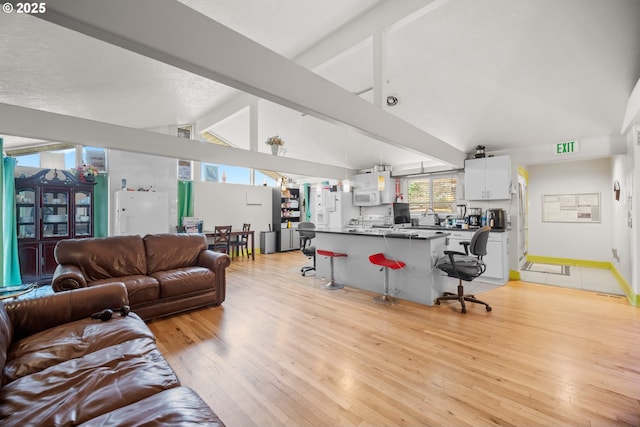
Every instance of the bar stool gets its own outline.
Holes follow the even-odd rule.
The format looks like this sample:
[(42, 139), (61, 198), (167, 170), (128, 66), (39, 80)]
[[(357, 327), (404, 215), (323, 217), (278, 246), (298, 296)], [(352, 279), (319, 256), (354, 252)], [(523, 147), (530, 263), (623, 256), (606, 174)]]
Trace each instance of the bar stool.
[(324, 289), (335, 290), (344, 288), (344, 285), (336, 283), (334, 277), (334, 258), (339, 257), (347, 257), (347, 254), (330, 251), (326, 250), (318, 249), (316, 251), (317, 254), (330, 258), (331, 278), (330, 282), (323, 286)]
[(381, 266), (385, 271), (384, 294), (373, 298), (373, 301), (378, 304), (391, 305), (397, 304), (398, 300), (390, 295), (389, 290), (389, 269), (395, 270), (404, 268), (407, 265), (403, 262), (386, 258), (383, 253), (377, 253), (369, 256), (370, 263)]

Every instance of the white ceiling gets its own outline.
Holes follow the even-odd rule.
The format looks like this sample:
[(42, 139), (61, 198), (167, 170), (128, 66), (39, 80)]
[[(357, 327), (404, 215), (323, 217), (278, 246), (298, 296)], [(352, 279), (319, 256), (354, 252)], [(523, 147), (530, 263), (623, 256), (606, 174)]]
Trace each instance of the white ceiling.
[[(398, 106), (382, 108), (458, 149), (469, 153), (480, 143), (492, 151), (619, 134), (629, 94), (640, 77), (640, 0), (441, 0), (386, 29), (385, 81), (383, 95), (392, 94), (400, 99)], [(200, 122), (239, 94), (237, 90), (31, 16), (0, 13), (0, 102), (135, 128), (150, 128)], [(317, 46), (333, 32), (360, 24), (356, 19), (399, 0), (269, 0), (181, 0), (185, 4), (293, 61), (317, 50)], [(330, 124), (263, 100), (259, 103), (259, 141), (276, 133), (286, 140), (287, 156), (361, 170), (375, 164), (407, 165), (431, 161), (431, 157), (373, 140), (347, 128)], [(328, 61), (311, 65), (313, 71), (351, 92), (360, 92), (374, 86), (373, 39), (367, 38), (346, 47)], [(204, 124), (236, 146), (248, 148), (248, 113), (246, 109), (218, 123)], [(8, 148), (31, 141), (8, 136), (4, 144)], [(372, 101), (373, 90), (360, 96)], [(257, 149), (266, 152), (268, 148), (262, 144)]]

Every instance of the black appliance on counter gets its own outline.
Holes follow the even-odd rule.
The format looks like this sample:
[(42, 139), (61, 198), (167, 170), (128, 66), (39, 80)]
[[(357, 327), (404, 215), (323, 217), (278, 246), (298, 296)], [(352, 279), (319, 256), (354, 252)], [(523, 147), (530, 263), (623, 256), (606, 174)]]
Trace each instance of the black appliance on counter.
[(487, 225), (494, 229), (498, 229), (502, 230), (506, 228), (506, 213), (504, 209), (486, 209), (486, 217)]
[(469, 226), (469, 228), (480, 228), (482, 225), (482, 208), (467, 208), (467, 217), (466, 222)]
[(481, 226), (481, 215), (468, 215), (467, 218), (467, 222), (470, 228), (480, 228)]

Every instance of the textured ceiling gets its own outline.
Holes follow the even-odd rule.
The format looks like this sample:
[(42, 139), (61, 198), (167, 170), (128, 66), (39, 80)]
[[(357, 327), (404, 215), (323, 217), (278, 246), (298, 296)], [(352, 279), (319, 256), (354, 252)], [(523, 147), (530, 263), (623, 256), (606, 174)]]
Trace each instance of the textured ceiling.
[[(489, 151), (615, 134), (619, 134), (629, 94), (640, 76), (640, 0), (482, 0), (449, 0), (428, 13), (419, 13), (386, 31), (385, 92), (399, 97), (399, 105), (383, 108), (457, 148), (469, 152), (478, 144), (486, 145)], [(29, 16), (0, 14), (0, 102), (138, 128), (148, 128), (196, 122), (238, 95), (234, 89)], [(386, 2), (351, 0), (320, 1), (274, 0), (267, 2), (252, 0), (185, 0), (181, 2), (287, 57), (296, 58), (337, 30), (354, 24), (354, 19)], [(288, 156), (360, 169), (378, 163), (401, 165), (423, 161), (426, 157), (371, 140), (356, 133), (262, 101), (261, 105), (260, 138), (276, 133), (286, 137)], [(369, 37), (312, 70), (351, 92), (365, 91), (373, 85), (372, 41)], [(248, 120), (241, 113), (219, 123), (211, 123), (212, 129), (239, 146), (246, 144)], [(8, 137), (9, 144), (25, 142)], [(361, 96), (371, 100), (371, 90)]]

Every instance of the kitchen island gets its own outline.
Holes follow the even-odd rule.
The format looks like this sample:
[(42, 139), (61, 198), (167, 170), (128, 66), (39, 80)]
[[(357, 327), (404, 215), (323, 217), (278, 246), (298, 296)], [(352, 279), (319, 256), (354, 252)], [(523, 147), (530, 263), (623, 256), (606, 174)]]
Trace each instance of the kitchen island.
[[(336, 259), (334, 263), (335, 282), (352, 287), (379, 293), (384, 291), (384, 274), (379, 267), (369, 262), (369, 255), (381, 252), (388, 258), (406, 262), (405, 268), (390, 271), (390, 291), (393, 296), (427, 305), (433, 305), (434, 299), (444, 292), (444, 280), (443, 273), (434, 267), (437, 260), (444, 253), (448, 233), (440, 231), (402, 229), (398, 230), (370, 228), (333, 229), (318, 227), (314, 244), (315, 248), (336, 252), (347, 253), (347, 257)], [(316, 259), (316, 277), (330, 277), (330, 260), (317, 254)]]

